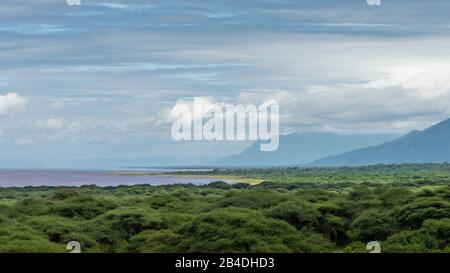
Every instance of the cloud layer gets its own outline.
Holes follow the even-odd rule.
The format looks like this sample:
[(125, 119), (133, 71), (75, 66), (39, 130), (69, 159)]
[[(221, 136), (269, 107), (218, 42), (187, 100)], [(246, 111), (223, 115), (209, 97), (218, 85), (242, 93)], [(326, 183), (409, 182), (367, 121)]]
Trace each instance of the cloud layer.
[(8, 93), (5, 95), (0, 95), (0, 115), (4, 115), (22, 109), (26, 104), (27, 100), (16, 93)]
[(402, 133), (422, 128), (449, 117), (450, 93), (450, 51), (450, 36), (449, 1), (383, 1), (383, 7), (369, 7), (364, 0), (277, 1), (267, 0), (242, 1), (234, 0), (201, 1), (197, 0), (161, 1), (88, 0), (78, 7), (66, 5), (64, 0), (3, 0), (0, 14), (0, 147), (3, 157), (25, 162), (61, 158), (141, 158), (150, 156), (187, 157), (220, 156), (239, 152), (251, 143), (174, 143), (170, 137), (170, 124), (167, 120), (167, 110), (180, 101), (189, 101), (194, 97), (208, 97), (215, 101), (231, 103), (256, 104), (275, 99), (280, 103), (281, 132), (330, 131), (345, 133)]

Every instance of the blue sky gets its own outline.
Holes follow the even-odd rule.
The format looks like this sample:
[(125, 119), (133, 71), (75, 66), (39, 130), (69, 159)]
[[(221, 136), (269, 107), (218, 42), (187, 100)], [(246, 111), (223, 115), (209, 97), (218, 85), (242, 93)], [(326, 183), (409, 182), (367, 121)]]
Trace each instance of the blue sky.
[(82, 0), (82, 6), (68, 6), (64, 0), (0, 0), (0, 151), (0, 167), (22, 166), (77, 167), (86, 162), (104, 161), (108, 164), (170, 163), (174, 159), (189, 162), (237, 153), (248, 146), (250, 142), (172, 142), (170, 136), (170, 108), (178, 101), (200, 96), (219, 102), (256, 104), (275, 98), (280, 104), (282, 132), (399, 133), (424, 128), (449, 116), (450, 94), (450, 36), (449, 1), (384, 0), (381, 7), (369, 7), (364, 0), (296, 1), (292, 0), (136, 1)]

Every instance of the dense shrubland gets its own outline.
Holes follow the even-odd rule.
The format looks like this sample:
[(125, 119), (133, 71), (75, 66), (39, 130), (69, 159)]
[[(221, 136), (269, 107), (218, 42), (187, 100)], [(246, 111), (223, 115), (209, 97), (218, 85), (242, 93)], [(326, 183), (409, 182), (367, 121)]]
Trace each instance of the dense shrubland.
[[(422, 181), (427, 172), (419, 169), (420, 174), (402, 174), (408, 182), (406, 187), (398, 183), (366, 183), (367, 177), (362, 177), (360, 171), (345, 170), (360, 176), (362, 183), (345, 183), (266, 182), (254, 186), (217, 182), (204, 186), (183, 185), (161, 186), (156, 187), (145, 185), (100, 188), (95, 186), (71, 187), (37, 187), (0, 189), (0, 252), (67, 252), (66, 245), (69, 241), (79, 241), (83, 252), (366, 252), (366, 242), (380, 240), (383, 252), (450, 252), (450, 188), (443, 175), (433, 174), (428, 184), (414, 182), (413, 176)], [(386, 176), (389, 172), (383, 171), (378, 176)], [(329, 172), (323, 172), (325, 177), (331, 176)], [(377, 176), (374, 170), (369, 176)]]

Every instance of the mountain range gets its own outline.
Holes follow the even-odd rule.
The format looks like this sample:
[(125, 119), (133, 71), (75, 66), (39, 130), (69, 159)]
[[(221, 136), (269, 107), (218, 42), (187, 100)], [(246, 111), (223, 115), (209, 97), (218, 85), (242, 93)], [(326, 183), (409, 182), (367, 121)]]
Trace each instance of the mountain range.
[(450, 162), (450, 118), (421, 131), (415, 130), (403, 136), (395, 135), (341, 135), (333, 133), (316, 133), (292, 134), (281, 136), (279, 149), (273, 152), (260, 152), (260, 142), (255, 143), (240, 154), (229, 156), (218, 161), (217, 165), (228, 166), (282, 166), (291, 165), (316, 166), (320, 167), (327, 166), (359, 166), (379, 164), (424, 163), (437, 163)]
[(260, 152), (260, 142), (255, 143), (241, 153), (236, 155), (229, 156), (218, 161), (215, 165), (228, 166), (271, 166), (294, 165), (299, 165), (306, 164), (318, 159), (332, 155), (340, 154), (348, 151), (382, 143), (396, 138), (400, 135), (343, 135), (332, 133), (305, 133), (301, 134), (295, 133), (280, 136), (280, 144), (278, 150), (271, 152)]
[(354, 150), (338, 155), (326, 157), (312, 162), (310, 165), (315, 166), (357, 166), (377, 164), (425, 163), (437, 163), (450, 162), (450, 118), (422, 131), (415, 130), (397, 139), (378, 145)]

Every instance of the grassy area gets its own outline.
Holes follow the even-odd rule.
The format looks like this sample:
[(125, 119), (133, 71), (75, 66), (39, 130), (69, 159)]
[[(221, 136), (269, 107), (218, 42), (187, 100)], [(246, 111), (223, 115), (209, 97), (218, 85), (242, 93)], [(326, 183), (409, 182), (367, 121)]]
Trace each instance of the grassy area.
[(429, 165), (374, 166), (361, 168), (311, 169), (288, 168), (236, 170), (215, 170), (207, 173), (195, 174), (238, 179), (249, 183), (231, 183), (215, 182), (205, 186), (183, 185), (149, 186), (145, 185), (110, 187), (84, 186), (80, 187), (33, 187), (0, 189), (0, 252), (67, 252), (66, 245), (69, 241), (80, 241), (83, 252), (366, 252), (366, 243), (370, 241), (380, 241), (384, 252), (450, 252), (450, 168), (448, 164)]
[(284, 168), (270, 168), (260, 169), (256, 168), (240, 169), (215, 169), (211, 171), (197, 173), (192, 171), (178, 172), (179, 175), (186, 175), (193, 174), (205, 176), (227, 177), (238, 180), (244, 181), (247, 179), (256, 183), (265, 181), (277, 183), (292, 183), (331, 184), (400, 184), (405, 186), (445, 184), (450, 182), (450, 164), (405, 164), (401, 165), (377, 165), (362, 167), (321, 168), (302, 168), (298, 167)]

